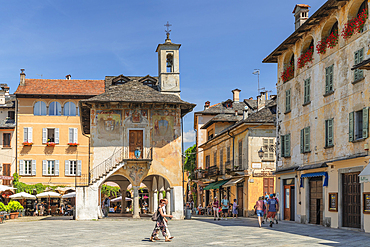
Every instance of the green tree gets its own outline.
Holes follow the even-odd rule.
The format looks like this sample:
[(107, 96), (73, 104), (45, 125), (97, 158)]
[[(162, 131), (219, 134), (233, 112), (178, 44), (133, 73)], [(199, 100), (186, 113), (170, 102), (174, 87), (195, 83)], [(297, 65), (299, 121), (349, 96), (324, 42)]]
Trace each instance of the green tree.
[(194, 144), (193, 146), (188, 148), (185, 152), (185, 157), (186, 155), (184, 166), (185, 171), (193, 172), (195, 170), (196, 166), (196, 145)]

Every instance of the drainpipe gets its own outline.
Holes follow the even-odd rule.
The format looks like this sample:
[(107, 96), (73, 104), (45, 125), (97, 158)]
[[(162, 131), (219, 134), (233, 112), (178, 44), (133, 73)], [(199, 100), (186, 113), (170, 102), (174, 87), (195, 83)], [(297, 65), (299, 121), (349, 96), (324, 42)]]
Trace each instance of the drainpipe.
[(184, 173), (184, 150), (183, 133), (183, 117), (181, 117), (181, 142), (182, 148), (181, 152), (182, 166), (182, 180), (183, 196), (183, 206), (185, 202), (186, 197), (185, 199), (185, 189), (184, 184), (185, 186)]
[(235, 151), (234, 153), (234, 148), (235, 144), (234, 146), (235, 140), (235, 136), (230, 135), (230, 131), (229, 129), (227, 133), (233, 140), (233, 150), (232, 148), (233, 156), (233, 160), (232, 158), (233, 162), (233, 167), (232, 165), (234, 171), (234, 163), (235, 165), (234, 157)]

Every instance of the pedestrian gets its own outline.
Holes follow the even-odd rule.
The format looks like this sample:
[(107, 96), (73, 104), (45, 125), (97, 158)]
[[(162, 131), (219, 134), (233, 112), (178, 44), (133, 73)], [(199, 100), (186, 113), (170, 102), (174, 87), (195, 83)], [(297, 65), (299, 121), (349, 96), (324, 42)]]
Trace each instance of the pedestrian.
[(262, 224), (266, 223), (264, 222), (267, 221), (267, 205), (269, 197), (270, 196), (266, 195), (263, 197), (264, 202), (266, 206), (264, 210), (264, 217), (262, 223)]
[(256, 200), (256, 203), (254, 207), (256, 211), (256, 213), (258, 217), (259, 228), (260, 226), (261, 228), (262, 221), (264, 214), (264, 210), (266, 210), (266, 205), (264, 201), (264, 197), (262, 195), (257, 202)]
[(43, 216), (44, 214), (44, 202), (41, 202), (40, 207), (40, 215)]
[[(273, 193), (273, 198), (276, 200), (278, 205), (279, 205), (279, 199), (277, 198), (275, 193)], [(276, 224), (278, 224), (277, 213), (276, 214), (275, 218)], [(278, 210), (277, 211), (278, 213)]]
[(227, 200), (227, 196), (225, 195), (221, 202), (223, 215), (225, 218), (225, 220), (227, 220), (228, 214), (229, 205), (229, 201)]
[(166, 243), (167, 242), (171, 242), (167, 235), (167, 230), (166, 223), (169, 221), (165, 218), (167, 217), (171, 218), (174, 216), (164, 214), (163, 209), (163, 208), (166, 204), (164, 199), (160, 199), (160, 204), (157, 210), (159, 215), (156, 221), (155, 227), (149, 240), (153, 242), (158, 239), (156, 236), (159, 230), (161, 230), (162, 234), (165, 238)]
[(104, 214), (105, 212), (105, 217), (108, 217), (108, 214), (110, 206), (110, 196), (107, 197), (109, 198), (106, 198), (104, 202), (105, 211)]
[(236, 218), (238, 218), (238, 208), (237, 201), (235, 198), (234, 200), (232, 209), (233, 219), (235, 215)]
[(38, 202), (36, 199), (33, 205), (34, 211), (33, 216), (37, 216), (38, 215), (37, 204), (38, 206)]
[(276, 211), (278, 210), (279, 206), (278, 202), (274, 199), (272, 194), (271, 194), (267, 204), (267, 209), (268, 213), (267, 218), (270, 219), (270, 227), (272, 227), (273, 221), (276, 215)]
[(214, 216), (214, 220), (216, 220), (216, 214), (217, 216), (217, 220), (220, 220), (219, 216), (219, 212), (218, 210), (219, 206), (219, 202), (217, 198), (218, 197), (214, 197), (214, 200), (212, 205), (213, 209)]

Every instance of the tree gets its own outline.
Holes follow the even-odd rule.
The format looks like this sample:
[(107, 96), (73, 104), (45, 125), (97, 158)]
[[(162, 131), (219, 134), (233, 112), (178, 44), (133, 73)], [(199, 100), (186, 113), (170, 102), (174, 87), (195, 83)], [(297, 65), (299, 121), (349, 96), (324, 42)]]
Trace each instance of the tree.
[(193, 172), (196, 168), (196, 144), (192, 145), (194, 146), (188, 148), (185, 152), (185, 157), (186, 155), (184, 167), (185, 171)]

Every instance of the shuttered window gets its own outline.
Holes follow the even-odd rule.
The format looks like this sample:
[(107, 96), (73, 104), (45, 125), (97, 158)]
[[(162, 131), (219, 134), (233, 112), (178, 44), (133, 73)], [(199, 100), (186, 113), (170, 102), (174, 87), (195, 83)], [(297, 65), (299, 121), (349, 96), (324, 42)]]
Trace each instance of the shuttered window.
[(238, 146), (238, 161), (239, 167), (242, 167), (242, 161), (243, 153), (242, 155), (243, 148), (242, 141), (239, 141)]
[[(359, 50), (354, 53), (354, 57), (355, 65), (356, 65), (362, 62), (363, 60), (363, 58), (364, 48), (363, 48)], [(363, 78), (363, 70), (359, 69), (355, 69), (357, 70), (354, 70), (354, 81), (355, 81), (359, 80)]]
[(292, 156), (290, 154), (290, 134), (286, 134), (288, 135), (282, 135), (281, 138), (281, 157), (288, 157)]
[(291, 111), (291, 89), (287, 90), (286, 91), (286, 110), (284, 111), (288, 112)]
[(217, 153), (215, 150), (214, 155), (214, 164), (212, 165), (217, 166)]
[(304, 104), (309, 103), (310, 101), (310, 86), (311, 78), (309, 78), (305, 80), (304, 83)]
[(209, 168), (210, 166), (210, 155), (207, 155), (206, 158), (206, 168)]
[(330, 147), (334, 146), (333, 138), (334, 134), (333, 127), (333, 119), (327, 119), (329, 120), (325, 120), (325, 147)]
[(274, 143), (274, 139), (272, 138), (264, 138), (263, 141), (263, 149), (264, 153), (263, 158), (265, 160), (273, 160), (274, 158), (274, 151), (273, 147)]
[(330, 93), (334, 91), (333, 86), (333, 71), (334, 65), (332, 65), (330, 66), (325, 69), (326, 73), (326, 81), (325, 79), (326, 83), (325, 94), (326, 94)]
[(231, 161), (230, 160), (230, 147), (227, 147), (227, 151), (225, 152), (227, 152), (226, 157), (227, 155), (227, 162)]
[(366, 107), (362, 109), (362, 110), (349, 113), (349, 140), (350, 142), (366, 138), (368, 137), (369, 119), (369, 107)]
[(311, 152), (310, 151), (310, 127), (307, 127), (301, 130), (301, 138), (300, 147), (301, 153)]

